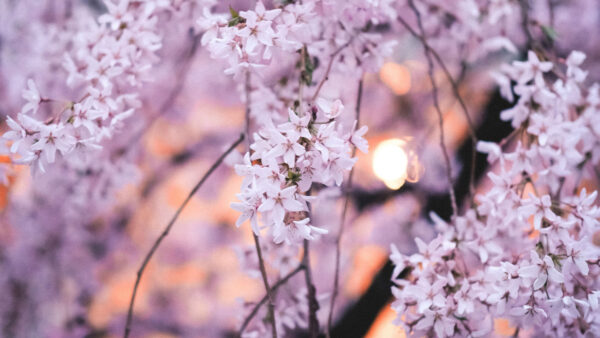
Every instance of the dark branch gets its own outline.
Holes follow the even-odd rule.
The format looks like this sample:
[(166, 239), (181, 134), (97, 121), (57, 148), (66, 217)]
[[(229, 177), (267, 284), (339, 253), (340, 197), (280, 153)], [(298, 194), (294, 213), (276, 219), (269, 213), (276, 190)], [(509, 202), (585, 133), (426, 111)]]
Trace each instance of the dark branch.
[[(340, 220), (339, 231), (335, 242), (336, 248), (335, 263), (335, 267), (333, 289), (330, 303), (330, 307), (326, 330), (327, 337), (330, 337), (330, 333), (332, 325), (333, 315), (335, 305), (335, 301), (338, 295), (341, 248), (340, 246), (345, 224), (346, 217), (350, 202), (350, 195), (346, 195)], [(363, 89), (363, 79), (361, 78), (358, 85), (357, 98), (355, 110), (356, 130), (360, 127), (360, 111)], [(347, 189), (351, 189), (352, 185), (354, 170), (354, 166), (350, 171), (346, 187)], [(353, 145), (352, 157), (355, 157), (356, 153), (356, 147)]]
[[(238, 337), (242, 337), (241, 336), (243, 332), (249, 324), (260, 308), (268, 299), (268, 295), (266, 293), (261, 300), (257, 303), (256, 303), (254, 307), (250, 313), (245, 319), (238, 333)], [(279, 287), (283, 285), (296, 274), (304, 269), (304, 265), (300, 264), (297, 268), (278, 281), (271, 287), (271, 291), (276, 291)]]
[(137, 275), (130, 301), (124, 333), (124, 337), (128, 337), (130, 332), (134, 306), (135, 299), (137, 292), (144, 270), (161, 243), (168, 234), (177, 219), (182, 211), (194, 195), (209, 177), (219, 166), (227, 155), (233, 151), (244, 139), (244, 134), (241, 134), (239, 138), (217, 159), (188, 195), (169, 222), (161, 234), (154, 243), (150, 250), (145, 257), (137, 273)]

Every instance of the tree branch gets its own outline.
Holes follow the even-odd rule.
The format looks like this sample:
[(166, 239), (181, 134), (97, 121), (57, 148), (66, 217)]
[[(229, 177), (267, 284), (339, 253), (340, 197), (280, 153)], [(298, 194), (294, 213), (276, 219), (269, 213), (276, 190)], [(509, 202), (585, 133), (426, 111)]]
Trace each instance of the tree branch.
[[(443, 115), (440, 105), (439, 100), (438, 88), (434, 76), (434, 65), (429, 46), (428, 44), (424, 44), (425, 54), (428, 61), (428, 74), (432, 87), (434, 106), (438, 116), (440, 135), (440, 143), (446, 166), (446, 174), (448, 182), (450, 198), (454, 216), (456, 216), (458, 212), (457, 203), (453, 185), (452, 172), (452, 168), (447, 148), (445, 144), (444, 122)], [(409, 4), (415, 15), (416, 16), (420, 33), (425, 41), (425, 31), (423, 27), (420, 13), (414, 4), (413, 0), (409, 0)]]
[[(336, 239), (336, 245), (335, 268), (333, 288), (330, 304), (326, 333), (327, 337), (330, 337), (330, 333), (332, 325), (333, 315), (335, 303), (338, 293), (341, 250), (340, 244), (344, 229), (347, 212), (350, 200), (350, 195), (346, 194), (342, 212), (340, 219), (339, 233)], [(360, 108), (362, 99), (363, 87), (363, 79), (361, 78), (358, 85), (357, 99), (355, 109), (356, 129), (358, 129), (360, 125)], [(354, 166), (350, 171), (346, 187), (346, 189), (351, 189), (354, 171)], [(356, 154), (356, 147), (353, 145), (352, 156), (353, 158)]]
[(316, 89), (311, 99), (311, 103), (315, 101), (321, 89), (324, 84), (328, 79), (332, 66), (336, 56), (352, 42), (353, 38), (351, 38), (348, 42), (341, 46), (331, 54), (330, 59), (322, 79), (321, 80), (318, 84)]
[[(272, 332), (273, 338), (277, 338), (277, 333), (276, 320), (274, 308), (274, 299), (269, 285), (268, 278), (260, 244), (260, 240), (257, 234), (253, 232), (253, 237), (258, 258), (259, 265), (262, 279), (269, 301), (268, 307), (270, 316), (272, 321)], [(251, 149), (250, 147), (251, 143), (250, 136), (251, 120), (250, 116), (251, 108), (251, 99), (250, 95), (251, 89), (251, 79), (250, 72), (248, 71), (245, 78), (245, 92), (246, 98), (245, 121), (245, 132), (247, 140), (247, 150), (250, 155)]]
[(399, 15), (397, 19), (410, 33), (412, 35), (419, 40), (436, 60), (443, 71), (447, 79), (450, 84), (454, 95), (459, 103), (467, 121), (468, 131), (472, 142), (471, 163), (471, 168), (469, 180), (469, 193), (472, 199), (474, 196), (474, 177), (476, 158), (477, 154), (476, 147), (478, 140), (475, 130), (475, 125), (469, 113), (467, 106), (459, 92), (458, 81), (455, 80), (440, 56), (435, 49), (433, 49), (426, 39), (425, 36), (418, 33)]
[(303, 242), (304, 246), (304, 252), (302, 260), (302, 264), (304, 267), (306, 285), (308, 290), (308, 296), (307, 294), (309, 309), (308, 313), (309, 315), (309, 336), (312, 338), (317, 338), (319, 333), (319, 323), (316, 314), (319, 308), (319, 305), (316, 299), (316, 290), (312, 280), (312, 275), (310, 266), (310, 262), (309, 241), (305, 239)]
[(189, 33), (190, 43), (189, 48), (183, 53), (178, 62), (179, 68), (177, 71), (176, 80), (177, 78), (176, 84), (169, 93), (166, 99), (160, 106), (157, 113), (150, 117), (150, 118), (144, 127), (135, 134), (127, 143), (128, 144), (137, 143), (148, 130), (152, 127), (159, 117), (166, 113), (171, 107), (184, 89), (185, 84), (185, 80), (189, 72), (192, 62), (200, 44), (201, 34), (194, 35), (193, 30), (190, 29)]
[(184, 201), (179, 207), (161, 234), (156, 240), (150, 250), (145, 257), (138, 271), (131, 297), (128, 312), (124, 333), (124, 337), (127, 338), (130, 332), (135, 299), (142, 276), (150, 260), (164, 239), (168, 234), (180, 214), (185, 207), (194, 195), (208, 178), (219, 166), (227, 155), (233, 151), (244, 139), (244, 134), (241, 134), (239, 138), (217, 159), (188, 195)]
[[(250, 313), (245, 319), (238, 333), (238, 337), (242, 337), (241, 336), (243, 332), (249, 324), (252, 319), (256, 314), (260, 308), (268, 299), (268, 294), (264, 294), (266, 295), (256, 304)], [(296, 274), (305, 268), (304, 264), (300, 264), (297, 268), (278, 281), (271, 287), (271, 291), (275, 291), (281, 286), (283, 285)]]
[(271, 287), (269, 286), (268, 277), (267, 275), (261, 248), (260, 247), (260, 242), (259, 237), (255, 234), (253, 234), (256, 250), (258, 257), (259, 265), (263, 282), (269, 301), (268, 306), (269, 314), (271, 318), (272, 322), (272, 334), (274, 338), (277, 338), (277, 332), (274, 307), (274, 301)]

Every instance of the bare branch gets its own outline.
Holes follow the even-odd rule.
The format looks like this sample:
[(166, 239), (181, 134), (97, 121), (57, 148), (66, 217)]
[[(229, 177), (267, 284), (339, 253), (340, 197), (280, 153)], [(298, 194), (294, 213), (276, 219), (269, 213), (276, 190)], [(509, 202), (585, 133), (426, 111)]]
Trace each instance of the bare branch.
[[(449, 186), (449, 192), (454, 216), (456, 216), (458, 211), (452, 176), (452, 168), (447, 148), (445, 144), (444, 121), (442, 112), (439, 101), (439, 96), (437, 84), (434, 75), (434, 64), (431, 51), (428, 44), (424, 44), (425, 53), (428, 63), (428, 73), (432, 86), (434, 106), (438, 116), (440, 133), (440, 143), (446, 166), (446, 173)], [(425, 31), (422, 24), (421, 14), (420, 13), (414, 4), (413, 0), (409, 0), (409, 4), (417, 19), (420, 34), (423, 38), (423, 41), (426, 41)]]
[(137, 143), (148, 130), (152, 127), (159, 117), (166, 113), (171, 107), (184, 89), (185, 84), (185, 80), (189, 72), (191, 65), (200, 43), (201, 36), (200, 34), (194, 35), (192, 30), (190, 32), (190, 43), (189, 47), (182, 55), (178, 63), (179, 66), (176, 77), (177, 79), (176, 84), (169, 93), (166, 99), (160, 106), (157, 113), (152, 116), (143, 128), (136, 133), (127, 143), (128, 144)]
[(313, 95), (310, 102), (314, 102), (318, 96), (319, 93), (321, 89), (324, 84), (328, 79), (333, 63), (337, 55), (351, 43), (353, 39), (351, 38), (348, 42), (341, 46), (331, 54), (330, 59), (325, 72), (322, 79), (321, 80), (318, 84), (314, 94)]
[[(338, 235), (336, 239), (335, 273), (334, 276), (333, 290), (330, 302), (330, 308), (328, 318), (326, 335), (330, 338), (335, 302), (338, 294), (339, 282), (340, 259), (341, 253), (341, 239), (343, 234), (347, 212), (350, 200), (350, 194), (346, 194), (342, 212), (340, 219), (340, 223)], [(356, 100), (355, 112), (356, 128), (359, 129), (360, 117), (360, 111), (363, 89), (363, 79), (361, 78), (358, 85), (357, 102)], [(351, 189), (354, 171), (354, 166), (350, 172), (345, 189)], [(352, 156), (353, 158), (356, 154), (356, 147), (353, 145)]]
[[(256, 304), (250, 313), (245, 319), (239, 331), (238, 335), (240, 338), (243, 332), (249, 324), (252, 319), (256, 314), (260, 308), (268, 299), (268, 295), (266, 293), (261, 300)], [(290, 279), (299, 272), (304, 269), (304, 265), (300, 264), (297, 268), (278, 281), (271, 287), (271, 291), (275, 291), (281, 286), (285, 284)]]
[(269, 301), (268, 306), (269, 314), (272, 320), (272, 334), (274, 338), (278, 337), (277, 336), (277, 332), (274, 307), (274, 300), (271, 287), (269, 285), (268, 279), (265, 266), (261, 248), (260, 247), (260, 242), (259, 238), (256, 234), (252, 234), (254, 235), (254, 240), (257, 253), (262, 278), (263, 282)]
[(526, 48), (528, 50), (534, 47), (534, 39), (532, 34), (529, 28), (529, 20), (530, 22), (529, 13), (529, 5), (528, 0), (519, 0), (519, 3), (521, 11), (521, 15), (522, 19), (521, 24), (524, 35), (525, 33), (527, 43)]
[(418, 33), (399, 15), (397, 19), (414, 37), (418, 39), (435, 59), (443, 71), (447, 79), (451, 86), (453, 93), (460, 105), (467, 122), (469, 134), (473, 146), (471, 152), (472, 157), (471, 160), (471, 167), (469, 181), (469, 190), (471, 198), (473, 198), (475, 189), (474, 184), (474, 179), (476, 158), (477, 154), (476, 147), (478, 140), (476, 135), (474, 123), (470, 115), (466, 104), (459, 91), (458, 81), (456, 81), (441, 57), (437, 51), (431, 47), (423, 34)]
[(250, 133), (251, 127), (250, 109), (251, 98), (250, 100), (251, 85), (251, 81), (250, 72), (246, 72), (245, 83), (246, 106), (245, 111), (245, 128), (244, 132), (246, 136), (246, 141), (247, 151), (249, 152), (251, 151), (250, 147), (251, 141)]
[(316, 314), (319, 308), (319, 305), (316, 298), (316, 290), (314, 284), (312, 280), (312, 275), (310, 266), (310, 262), (309, 241), (305, 239), (303, 243), (304, 245), (304, 252), (302, 260), (302, 264), (304, 267), (306, 285), (308, 290), (308, 295), (307, 295), (309, 306), (308, 312), (309, 316), (309, 336), (312, 338), (317, 338), (319, 333), (319, 323)]
[(178, 217), (182, 211), (194, 195), (208, 178), (219, 166), (227, 155), (233, 151), (244, 139), (244, 134), (241, 134), (239, 138), (217, 159), (188, 195), (184, 201), (179, 207), (176, 212), (160, 235), (156, 240), (150, 250), (145, 257), (140, 267), (137, 272), (137, 276), (131, 296), (124, 333), (124, 338), (128, 337), (130, 332), (135, 299), (140, 282), (145, 269), (154, 254), (164, 239), (168, 234)]

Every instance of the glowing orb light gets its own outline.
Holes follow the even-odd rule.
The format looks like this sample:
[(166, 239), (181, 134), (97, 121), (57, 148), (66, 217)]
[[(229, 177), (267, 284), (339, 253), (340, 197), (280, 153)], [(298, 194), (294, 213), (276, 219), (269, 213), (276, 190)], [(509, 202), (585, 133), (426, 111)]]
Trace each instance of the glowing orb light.
[(420, 162), (416, 153), (412, 150), (410, 145), (404, 139), (393, 138), (381, 142), (377, 146), (374, 152), (372, 165), (375, 176), (382, 180), (387, 187), (391, 189), (399, 189), (406, 181), (413, 182), (417, 182), (423, 174), (424, 169)]
[(398, 189), (403, 185), (406, 179), (408, 166), (408, 158), (406, 150), (405, 151), (406, 142), (400, 139), (390, 139), (382, 142), (375, 149), (373, 157), (373, 170), (376, 176), (383, 181), (388, 188), (393, 189)]

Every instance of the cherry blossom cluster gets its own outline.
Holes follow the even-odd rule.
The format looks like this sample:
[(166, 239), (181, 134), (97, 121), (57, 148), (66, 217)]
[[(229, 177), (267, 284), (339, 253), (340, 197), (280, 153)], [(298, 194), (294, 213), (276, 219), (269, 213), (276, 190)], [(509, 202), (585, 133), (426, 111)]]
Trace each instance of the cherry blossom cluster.
[(240, 74), (243, 70), (262, 68), (272, 60), (273, 54), (279, 51), (293, 53), (302, 46), (301, 42), (305, 41), (311, 37), (309, 24), (311, 16), (313, 16), (314, 2), (289, 4), (280, 8), (267, 10), (262, 2), (258, 1), (254, 10), (236, 12), (232, 7), (229, 14), (212, 14), (207, 8), (203, 16), (198, 20), (198, 24), (205, 32), (202, 38), (202, 44), (207, 45), (212, 57), (226, 59), (230, 66), (224, 71), (228, 74)]
[[(80, 95), (79, 99), (68, 101), (48, 98), (41, 94), (33, 80), (28, 80), (28, 88), (23, 93), (23, 97), (27, 102), (14, 119), (9, 116), (7, 122), (11, 130), (4, 135), (5, 139), (12, 142), (10, 152), (15, 155), (14, 163), (33, 164), (42, 171), (59, 156), (79, 158), (92, 150), (100, 148), (102, 139), (111, 138), (124, 119), (128, 118), (140, 104), (135, 91), (147, 77), (148, 72), (157, 59), (155, 52), (161, 48), (161, 39), (157, 32), (157, 13), (164, 4), (160, 1), (140, 1), (120, 0), (116, 2), (105, 1), (108, 11), (96, 20), (75, 23), (80, 30), (73, 38), (69, 52), (65, 53), (63, 65), (67, 73), (66, 84), (74, 89), (73, 95)], [(60, 103), (60, 108), (41, 111), (41, 105), (49, 105), (51, 109), (54, 102)]]
[[(92, 296), (100, 288), (95, 271), (101, 266), (111, 265), (110, 253), (119, 246), (132, 244), (124, 233), (123, 216), (126, 210), (117, 210), (115, 194), (127, 184), (139, 182), (139, 171), (134, 161), (139, 147), (131, 141), (132, 133), (117, 132), (136, 107), (140, 110), (136, 124), (143, 121), (145, 110), (142, 101), (149, 88), (141, 84), (159, 76), (149, 70), (155, 65), (163, 34), (174, 33), (162, 27), (167, 13), (172, 17), (193, 4), (201, 6), (211, 1), (103, 1), (98, 12), (84, 5), (72, 6), (72, 12), (60, 10), (71, 6), (45, 1), (26, 1), (0, 4), (3, 24), (0, 34), (3, 69), (1, 75), (17, 83), (23, 77), (28, 87), (22, 92), (25, 103), (18, 113), (5, 118), (9, 131), (4, 134), (14, 164), (32, 164), (32, 171), (41, 170), (45, 173), (30, 178), (14, 172), (20, 187), (11, 192), (4, 220), (16, 225), (7, 236), (2, 235), (0, 288), (8, 291), (3, 293), (0, 326), (3, 336), (83, 336), (93, 330), (85, 320)], [(20, 106), (19, 95), (15, 94), (2, 99), (2, 112), (14, 112)], [(12, 65), (11, 52), (22, 57), (25, 53), (19, 49), (27, 50), (27, 56), (35, 60), (34, 67), (18, 62)], [(6, 35), (6, 28), (16, 29), (19, 42), (10, 41), (14, 36)], [(66, 303), (69, 311), (55, 311)], [(12, 13), (10, 19), (5, 21), (5, 13)], [(52, 9), (61, 14), (52, 17)], [(64, 292), (68, 283), (69, 293)]]
[(336, 119), (343, 108), (340, 100), (330, 103), (322, 99), (314, 110), (300, 113), (289, 108), (289, 122), (263, 128), (254, 134), (254, 140), (244, 158), (244, 164), (236, 166), (236, 172), (244, 178), (241, 193), (237, 195), (240, 202), (231, 206), (242, 213), (235, 225), (240, 226), (245, 220), (250, 220), (254, 233), (259, 235), (262, 228), (267, 228), (275, 243), (295, 243), (303, 239), (313, 240), (316, 235), (327, 233), (327, 230), (312, 225), (309, 216), (310, 191), (314, 184), (320, 184), (326, 186), (341, 185), (345, 171), (350, 171), (356, 160), (350, 156), (353, 145), (364, 152), (368, 151), (368, 144), (362, 137), (367, 130), (366, 126), (345, 135), (336, 129)]
[[(495, 52), (506, 51), (513, 53), (517, 53), (517, 48), (510, 35), (513, 29), (519, 27), (520, 6), (519, 1), (502, 0), (486, 1), (460, 0), (452, 2), (441, 0), (426, 1), (410, 0), (404, 0), (399, 2), (398, 14), (405, 20), (409, 20), (414, 9), (420, 13), (424, 31), (430, 44), (437, 50), (444, 50), (444, 60), (449, 61), (459, 59), (469, 62), (475, 62)], [(417, 27), (416, 23), (413, 27)]]
[(493, 188), (477, 197), (477, 206), (447, 223), (432, 214), (439, 236), (429, 243), (416, 239), (419, 252), (410, 256), (403, 255), (393, 245), (391, 259), (397, 265), (393, 275), (395, 300), (393, 307), (399, 314), (398, 320), (407, 331), (417, 335), (433, 333), (440, 337), (458, 335), (480, 336), (489, 334), (494, 329), (494, 319), (508, 318), (515, 330), (532, 330), (538, 335), (583, 336), (600, 330), (598, 305), (600, 268), (599, 263), (600, 247), (598, 239), (600, 209), (596, 204), (597, 192), (588, 193), (585, 188), (576, 193), (586, 169), (598, 164), (599, 121), (598, 85), (584, 86), (587, 73), (580, 67), (586, 55), (575, 50), (564, 62), (564, 66), (543, 60), (531, 50), (526, 61), (516, 61), (501, 70), (505, 77), (503, 93), (510, 100), (514, 100), (513, 91), (518, 98), (514, 106), (502, 113), (502, 118), (513, 123), (517, 139), (513, 151), (504, 151), (501, 144), (480, 141), (477, 149), (488, 154), (488, 161), (497, 168), (488, 174)]
[[(381, 31), (377, 31), (377, 25), (384, 26), (395, 18), (394, 1), (389, 0), (374, 2), (354, 1), (329, 1), (321, 2), (312, 0), (303, 2), (293, 1), (283, 1), (279, 7), (267, 10), (262, 2), (258, 1), (253, 10), (240, 11), (230, 8), (230, 13), (213, 13), (206, 7), (202, 17), (197, 22), (200, 28), (205, 31), (201, 43), (207, 47), (213, 58), (226, 60), (229, 66), (224, 72), (237, 75), (249, 70), (267, 75), (271, 72), (266, 67), (272, 64), (273, 59), (290, 59), (303, 45), (307, 47), (309, 54), (318, 58), (321, 63), (326, 63), (332, 54), (340, 54), (335, 66), (341, 71), (360, 77), (364, 71), (377, 71), (384, 57), (391, 54), (391, 49), (397, 42), (392, 40), (384, 41)], [(286, 62), (279, 67), (290, 67)]]
[[(230, 8), (228, 13), (220, 14), (206, 10), (197, 23), (205, 31), (202, 40), (213, 58), (224, 60), (227, 65), (224, 73), (234, 75), (247, 110), (247, 132), (254, 136), (248, 151), (235, 169), (244, 179), (238, 202), (232, 204), (233, 208), (241, 213), (236, 226), (249, 220), (256, 235), (267, 229), (272, 255), (285, 259), (266, 260), (270, 267), (278, 271), (281, 279), (290, 266), (299, 267), (301, 262), (285, 253), (289, 250), (298, 251), (298, 244), (305, 240), (312, 240), (329, 231), (314, 225), (310, 210), (310, 203), (321, 188), (341, 185), (345, 174), (352, 168), (356, 160), (351, 154), (355, 147), (366, 153), (368, 145), (362, 137), (367, 131), (366, 127), (360, 128), (345, 115), (341, 99), (345, 95), (319, 92), (330, 78), (339, 77), (358, 82), (365, 72), (378, 70), (386, 56), (391, 54), (395, 41), (385, 41), (376, 25), (384, 25), (394, 18), (393, 1), (384, 1), (376, 3), (357, 1), (298, 1), (274, 3), (275, 8), (267, 9), (260, 0), (253, 9), (241, 10)], [(307, 328), (308, 308), (306, 294), (297, 295), (298, 287), (294, 287), (292, 293), (277, 292), (275, 299), (275, 324), (265, 308), (256, 314), (263, 320), (256, 320), (243, 334), (250, 337), (269, 335), (271, 325), (275, 325), (279, 333), (296, 328)], [(259, 277), (257, 267), (252, 275)], [(245, 81), (240, 81), (241, 75), (246, 75)], [(351, 99), (356, 100), (354, 91)]]
[[(367, 130), (363, 127), (350, 133), (342, 132), (335, 120), (344, 108), (338, 98), (322, 97), (305, 106), (300, 103), (315, 100), (308, 95), (318, 75), (328, 77), (330, 71), (360, 78), (365, 71), (378, 69), (384, 56), (390, 54), (394, 42), (384, 43), (380, 34), (371, 27), (390, 21), (395, 14), (391, 0), (379, 3), (347, 2), (284, 2), (278, 7), (268, 10), (260, 0), (253, 10), (239, 11), (231, 7), (228, 13), (213, 13), (207, 9), (197, 23), (205, 31), (202, 40), (213, 58), (227, 60), (226, 74), (259, 74), (246, 80), (244, 97), (252, 119), (258, 123), (259, 129), (254, 135), (254, 142), (242, 165), (236, 167), (237, 173), (245, 177), (242, 192), (238, 196), (241, 202), (231, 205), (242, 214), (236, 225), (249, 219), (256, 234), (266, 226), (276, 242), (296, 242), (300, 239), (313, 239), (315, 235), (326, 231), (310, 224), (308, 203), (312, 197), (305, 195), (315, 183), (326, 186), (341, 185), (343, 174), (353, 166), (355, 160), (348, 155), (354, 145), (366, 152), (367, 145), (362, 136)], [(278, 59), (296, 60), (296, 64), (271, 62), (275, 54)], [(274, 86), (271, 79), (274, 73), (285, 74)], [(291, 102), (295, 102), (293, 108), (289, 108)], [(336, 62), (330, 59), (337, 56)]]

